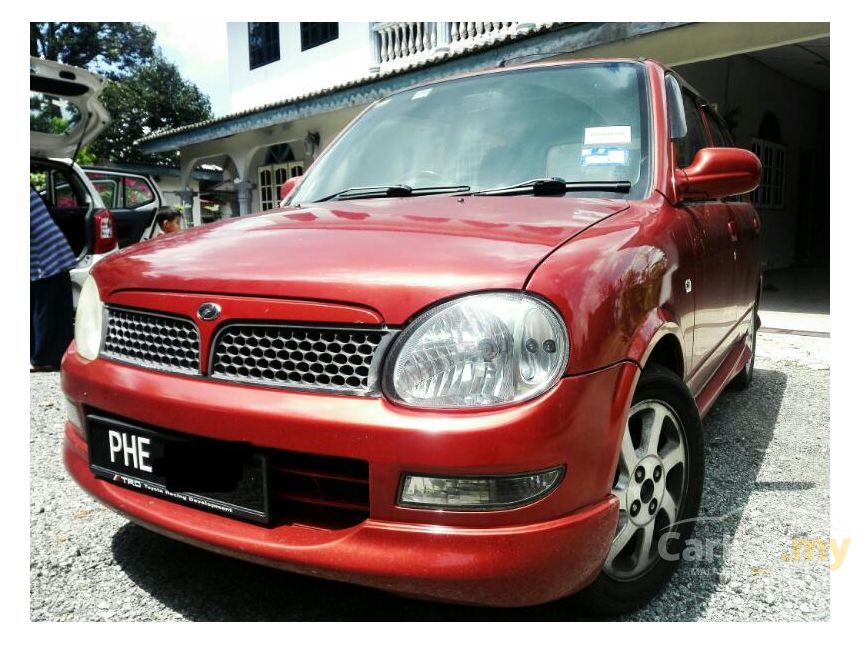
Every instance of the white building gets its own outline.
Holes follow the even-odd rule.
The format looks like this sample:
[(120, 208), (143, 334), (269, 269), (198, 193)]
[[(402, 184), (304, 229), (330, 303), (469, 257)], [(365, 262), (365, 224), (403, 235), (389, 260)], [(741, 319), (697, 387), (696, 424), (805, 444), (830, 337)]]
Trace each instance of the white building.
[(829, 251), (829, 150), (829, 23), (540, 23), (494, 22), (282, 23), (229, 23), (227, 27), (231, 115), (149, 135), (140, 141), (145, 152), (180, 151), (182, 181), (191, 202), (191, 171), (205, 163), (224, 168), (223, 182), (216, 189), (230, 198), (224, 216), (252, 213), (277, 206), (279, 186), (290, 176), (300, 174), (347, 123), (373, 101), (405, 87), (448, 76), (536, 58), (561, 57), (652, 57), (672, 66), (716, 105), (732, 126), (736, 144), (757, 150), (764, 160), (769, 191), (755, 194), (763, 222), (764, 264), (771, 268), (812, 261), (826, 262)]
[(231, 112), (238, 112), (283, 100), (286, 95), (303, 95), (368, 75), (371, 52), (369, 32), (369, 23), (282, 23), (228, 23), (228, 72)]

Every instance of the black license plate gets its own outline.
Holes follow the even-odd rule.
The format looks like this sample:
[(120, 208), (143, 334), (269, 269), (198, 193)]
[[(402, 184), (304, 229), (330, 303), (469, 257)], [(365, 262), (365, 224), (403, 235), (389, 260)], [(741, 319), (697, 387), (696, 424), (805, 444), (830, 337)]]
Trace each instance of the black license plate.
[(87, 415), (87, 427), (90, 467), (95, 475), (121, 486), (204, 510), (257, 523), (267, 523), (269, 519), (266, 458), (247, 443), (212, 440), (143, 427), (97, 415)]

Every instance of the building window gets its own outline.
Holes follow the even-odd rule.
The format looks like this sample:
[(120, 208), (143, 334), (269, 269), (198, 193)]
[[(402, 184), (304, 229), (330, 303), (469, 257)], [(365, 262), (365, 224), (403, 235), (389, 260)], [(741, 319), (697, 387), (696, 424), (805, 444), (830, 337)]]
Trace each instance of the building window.
[(762, 167), (761, 182), (758, 188), (753, 193), (751, 197), (752, 203), (757, 207), (765, 209), (784, 209), (784, 195), (786, 171), (786, 146), (759, 138), (752, 138), (751, 151), (759, 157)]
[(301, 42), (301, 50), (304, 51), (337, 39), (339, 34), (337, 22), (300, 22)]
[(271, 63), (280, 59), (279, 30), (279, 22), (248, 22), (248, 31), (249, 61), (251, 70)]
[(304, 165), (301, 161), (290, 161), (284, 163), (270, 164), (258, 167), (258, 182), (260, 193), (260, 200), (261, 210), (268, 210), (277, 207), (280, 201), (279, 193), (281, 185), (289, 178), (303, 175)]

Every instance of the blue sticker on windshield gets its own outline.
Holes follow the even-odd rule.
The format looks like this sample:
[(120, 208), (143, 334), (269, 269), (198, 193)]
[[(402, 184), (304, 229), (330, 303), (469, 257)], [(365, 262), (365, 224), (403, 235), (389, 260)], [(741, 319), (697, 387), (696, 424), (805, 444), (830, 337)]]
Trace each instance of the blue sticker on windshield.
[(629, 151), (623, 148), (615, 147), (595, 147), (584, 147), (581, 152), (581, 166), (622, 166), (627, 165), (629, 155)]

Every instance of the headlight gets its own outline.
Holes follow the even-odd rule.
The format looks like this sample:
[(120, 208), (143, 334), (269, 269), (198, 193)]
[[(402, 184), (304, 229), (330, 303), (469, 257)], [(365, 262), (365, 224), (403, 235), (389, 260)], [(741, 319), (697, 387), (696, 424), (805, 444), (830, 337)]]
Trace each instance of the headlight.
[(403, 331), (395, 342), (386, 364), (384, 386), (387, 396), (410, 406), (434, 408), (474, 408), (527, 400), (545, 392), (557, 382), (568, 362), (568, 338), (563, 320), (556, 310), (539, 298), (522, 292), (477, 294), (452, 300), (425, 312)]
[(78, 302), (75, 323), (75, 340), (77, 353), (84, 358), (91, 360), (97, 358), (102, 343), (103, 305), (100, 299), (97, 284), (92, 276), (88, 276), (81, 291)]

